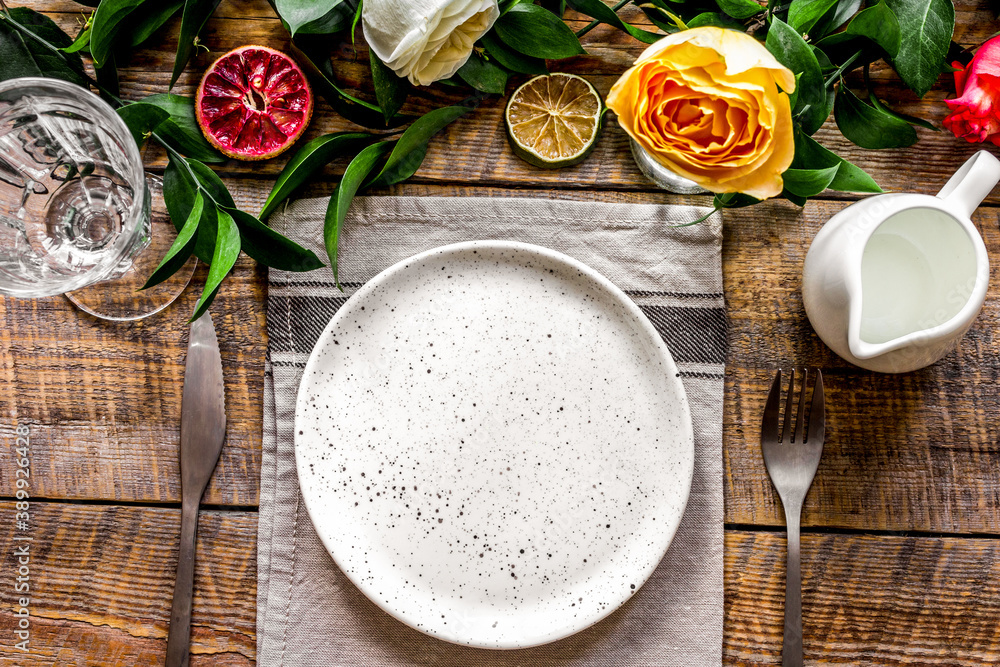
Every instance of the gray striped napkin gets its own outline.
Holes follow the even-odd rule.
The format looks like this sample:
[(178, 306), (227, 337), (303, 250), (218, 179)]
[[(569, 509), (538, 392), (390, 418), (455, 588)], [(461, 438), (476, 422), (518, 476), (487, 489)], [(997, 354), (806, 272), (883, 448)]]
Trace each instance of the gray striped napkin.
[[(267, 321), (269, 338), (258, 539), (257, 661), (262, 667), (337, 665), (651, 665), (699, 667), (721, 665), (723, 608), (723, 499), (721, 436), (726, 327), (721, 271), (721, 222), (717, 216), (695, 227), (671, 227), (706, 213), (706, 209), (679, 206), (633, 205), (512, 198), (448, 198), (376, 197), (355, 199), (342, 237), (341, 276), (346, 293), (337, 291), (328, 268), (303, 275), (270, 270)], [(569, 638), (541, 647), (504, 652), (456, 646), (414, 631), (371, 604), (337, 568), (315, 533), (299, 494), (294, 455), (294, 408), (300, 376), (316, 340), (333, 314), (359, 286), (395, 262), (432, 247), (473, 239), (507, 239), (536, 244), (563, 252), (598, 270), (634, 299), (664, 338), (679, 367), (692, 410), (696, 449), (694, 482), (684, 519), (663, 561), (642, 589), (610, 617)], [(271, 225), (322, 255), (322, 230), (326, 199), (301, 200), (271, 218)]]

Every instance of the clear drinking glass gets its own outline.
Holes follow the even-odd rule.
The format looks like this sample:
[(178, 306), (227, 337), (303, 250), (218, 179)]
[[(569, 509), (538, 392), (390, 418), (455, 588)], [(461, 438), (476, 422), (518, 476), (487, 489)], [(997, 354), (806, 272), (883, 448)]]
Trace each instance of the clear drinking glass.
[[(29, 298), (64, 294), (85, 311), (105, 319), (122, 320), (138, 319), (158, 311), (171, 302), (187, 284), (194, 267), (179, 272), (177, 280), (152, 294), (137, 292), (163, 252), (159, 253), (142, 276), (133, 265), (137, 256), (150, 245), (152, 196), (137, 146), (123, 120), (99, 97), (79, 86), (57, 79), (27, 77), (0, 82), (0, 294)], [(174, 237), (177, 232), (164, 214), (157, 227), (157, 235)]]

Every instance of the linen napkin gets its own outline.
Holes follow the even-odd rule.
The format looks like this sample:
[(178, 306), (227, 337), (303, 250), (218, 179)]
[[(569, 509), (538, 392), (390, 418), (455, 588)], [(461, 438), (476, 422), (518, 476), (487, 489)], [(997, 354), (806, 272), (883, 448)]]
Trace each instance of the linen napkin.
[[(260, 667), (339, 665), (645, 665), (708, 667), (721, 664), (723, 612), (723, 498), (721, 437), (726, 328), (721, 269), (721, 221), (717, 215), (694, 227), (673, 227), (709, 212), (697, 207), (580, 202), (516, 198), (369, 197), (355, 199), (341, 236), (340, 275), (346, 294), (336, 288), (329, 268), (303, 274), (270, 270), (267, 310), (268, 349), (258, 539), (257, 663)], [(616, 612), (590, 628), (546, 646), (510, 651), (497, 651), (457, 646), (425, 635), (394, 619), (368, 600), (337, 567), (316, 534), (299, 493), (294, 454), (294, 412), (299, 380), (314, 344), (334, 313), (358, 287), (395, 262), (427, 249), (458, 241), (500, 239), (533, 243), (566, 253), (597, 270), (633, 298), (663, 337), (677, 363), (691, 407), (696, 453), (693, 485), (683, 520), (665, 557), (646, 584)], [(322, 231), (327, 199), (300, 200), (271, 217), (270, 225), (324, 257)]]

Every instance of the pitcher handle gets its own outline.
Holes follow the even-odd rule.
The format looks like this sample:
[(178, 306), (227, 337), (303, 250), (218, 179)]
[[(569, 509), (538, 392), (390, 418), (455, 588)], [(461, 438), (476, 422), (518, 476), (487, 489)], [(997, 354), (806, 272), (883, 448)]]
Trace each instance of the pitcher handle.
[(980, 150), (968, 159), (949, 180), (937, 195), (959, 210), (966, 216), (971, 218), (972, 214), (1000, 180), (1000, 161), (988, 151)]

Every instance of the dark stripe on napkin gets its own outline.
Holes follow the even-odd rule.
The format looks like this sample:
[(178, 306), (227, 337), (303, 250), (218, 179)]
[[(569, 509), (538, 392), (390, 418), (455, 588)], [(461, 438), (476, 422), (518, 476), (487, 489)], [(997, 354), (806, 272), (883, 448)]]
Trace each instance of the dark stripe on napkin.
[[(668, 347), (677, 363), (700, 363), (723, 364), (725, 360), (726, 340), (726, 321), (724, 308), (710, 308), (642, 305), (640, 309), (649, 319)], [(289, 328), (275, 327), (270, 331), (271, 352), (286, 353), (307, 353), (312, 350), (329, 321), (340, 307), (347, 301), (347, 297), (307, 296), (285, 297), (270, 295), (270, 307), (289, 313)]]

